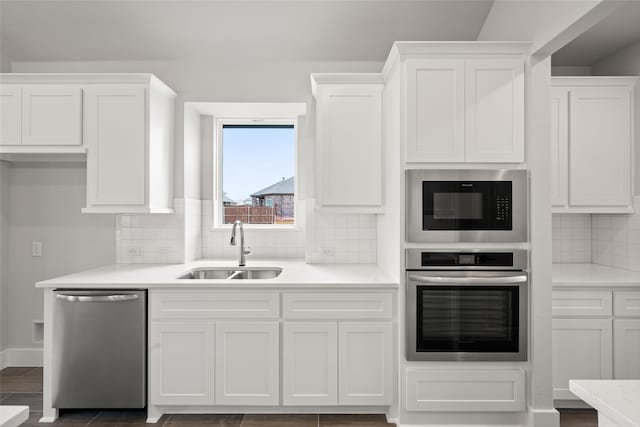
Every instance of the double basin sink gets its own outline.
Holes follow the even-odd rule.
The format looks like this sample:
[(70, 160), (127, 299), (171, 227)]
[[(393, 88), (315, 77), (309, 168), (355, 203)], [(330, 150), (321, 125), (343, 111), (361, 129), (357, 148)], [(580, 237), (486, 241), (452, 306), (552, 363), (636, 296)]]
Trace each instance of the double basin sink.
[(222, 280), (232, 280), (265, 279), (270, 279), (278, 277), (282, 271), (282, 268), (272, 267), (268, 268), (238, 267), (206, 267), (202, 268), (196, 268), (178, 277), (178, 279)]

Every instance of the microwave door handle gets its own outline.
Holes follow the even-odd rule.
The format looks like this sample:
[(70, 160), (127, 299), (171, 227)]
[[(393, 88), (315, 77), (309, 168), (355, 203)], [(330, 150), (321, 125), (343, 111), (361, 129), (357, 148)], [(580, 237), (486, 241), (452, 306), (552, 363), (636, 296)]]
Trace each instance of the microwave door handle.
[(409, 280), (426, 283), (441, 284), (501, 284), (522, 283), (527, 281), (527, 276), (525, 275), (504, 276), (488, 277), (463, 277), (435, 276), (413, 275), (409, 275)]

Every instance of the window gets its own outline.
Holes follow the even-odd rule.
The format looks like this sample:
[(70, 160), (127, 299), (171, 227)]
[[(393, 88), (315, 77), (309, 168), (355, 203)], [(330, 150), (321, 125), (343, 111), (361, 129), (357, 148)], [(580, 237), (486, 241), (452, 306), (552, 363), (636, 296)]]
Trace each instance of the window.
[(217, 188), (218, 197), (216, 209), (217, 213), (216, 225), (223, 227), (238, 220), (257, 227), (272, 228), (285, 228), (294, 226), (296, 222), (296, 193), (295, 189), (296, 151), (296, 125), (295, 121), (269, 120), (221, 120), (217, 121)]

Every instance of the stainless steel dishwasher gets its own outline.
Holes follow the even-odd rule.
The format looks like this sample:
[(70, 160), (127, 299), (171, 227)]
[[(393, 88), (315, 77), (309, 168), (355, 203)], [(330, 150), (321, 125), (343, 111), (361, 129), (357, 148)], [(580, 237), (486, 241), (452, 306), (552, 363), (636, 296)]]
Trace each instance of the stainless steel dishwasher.
[(93, 291), (55, 289), (55, 300), (53, 330), (53, 361), (52, 365), (53, 407), (58, 408), (144, 408), (146, 403), (146, 290), (103, 290)]

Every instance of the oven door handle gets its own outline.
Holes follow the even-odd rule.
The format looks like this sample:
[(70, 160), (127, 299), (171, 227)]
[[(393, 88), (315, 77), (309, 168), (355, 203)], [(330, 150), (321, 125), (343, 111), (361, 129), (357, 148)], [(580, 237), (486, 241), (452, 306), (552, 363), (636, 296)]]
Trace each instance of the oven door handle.
[(525, 275), (504, 276), (488, 277), (461, 277), (439, 276), (409, 275), (409, 281), (416, 281), (426, 283), (462, 284), (499, 284), (522, 283), (527, 281), (527, 276)]

